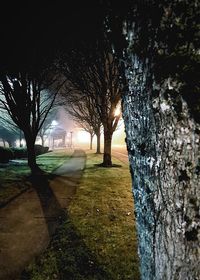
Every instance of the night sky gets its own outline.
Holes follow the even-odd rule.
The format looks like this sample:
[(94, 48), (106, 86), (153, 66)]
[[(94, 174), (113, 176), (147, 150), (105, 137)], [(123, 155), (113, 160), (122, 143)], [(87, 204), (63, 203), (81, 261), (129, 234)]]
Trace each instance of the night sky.
[(72, 47), (78, 44), (82, 41), (91, 41), (94, 37), (98, 35), (100, 23), (102, 22), (103, 8), (99, 3), (99, 1), (73, 1), (63, 1), (59, 3), (58, 1), (51, 2), (49, 1), (46, 5), (32, 1), (21, 4), (17, 1), (13, 4), (6, 2), (4, 8), (1, 8), (0, 27), (1, 37), (1, 50), (0, 55), (1, 63), (1, 67), (12, 67), (22, 65), (28, 63), (30, 56), (36, 55), (38, 58), (45, 55), (50, 57), (56, 50), (61, 49), (74, 48)]

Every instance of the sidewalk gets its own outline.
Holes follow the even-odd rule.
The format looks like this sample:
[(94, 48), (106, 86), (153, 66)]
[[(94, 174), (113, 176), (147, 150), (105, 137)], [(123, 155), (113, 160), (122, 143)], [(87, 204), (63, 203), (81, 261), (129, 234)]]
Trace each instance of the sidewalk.
[(12, 280), (17, 279), (24, 268), (33, 258), (41, 253), (49, 244), (50, 238), (59, 224), (62, 218), (63, 210), (67, 209), (76, 191), (77, 185), (82, 175), (85, 164), (85, 153), (80, 150), (76, 150), (71, 159), (67, 161), (53, 173), (53, 179), (50, 180), (44, 177), (36, 178), (32, 181), (33, 187), (0, 210), (0, 280)]

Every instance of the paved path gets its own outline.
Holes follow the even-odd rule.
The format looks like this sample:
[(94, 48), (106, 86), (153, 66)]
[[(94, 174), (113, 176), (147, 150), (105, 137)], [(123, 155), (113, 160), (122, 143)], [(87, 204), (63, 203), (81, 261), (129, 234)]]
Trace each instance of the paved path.
[(71, 159), (66, 161), (63, 165), (56, 170), (50, 180), (43, 176), (32, 179), (33, 188), (30, 189), (14, 200), (5, 207), (0, 210), (0, 280), (13, 280), (17, 279), (24, 268), (35, 256), (40, 254), (48, 245), (52, 235), (62, 219), (63, 210), (67, 208), (74, 194), (75, 194), (77, 185), (81, 177), (85, 164), (85, 153), (80, 150), (76, 150)]

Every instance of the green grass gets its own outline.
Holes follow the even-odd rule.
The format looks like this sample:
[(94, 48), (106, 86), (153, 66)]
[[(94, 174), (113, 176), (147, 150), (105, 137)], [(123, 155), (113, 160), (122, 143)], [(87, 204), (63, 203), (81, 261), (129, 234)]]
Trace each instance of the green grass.
[(64, 161), (70, 157), (72, 153), (72, 150), (55, 150), (55, 151), (44, 154), (37, 157), (37, 162), (41, 169), (45, 171), (50, 173), (61, 165), (62, 165)]
[[(139, 279), (137, 248), (137, 242), (133, 209), (133, 201), (131, 189), (131, 182), (129, 170), (127, 165), (123, 164), (121, 168), (101, 168), (94, 165), (101, 162), (101, 157), (93, 154), (88, 154), (86, 167), (83, 177), (76, 194), (69, 207), (65, 220), (58, 230), (46, 251), (30, 265), (25, 272), (26, 279), (38, 280), (57, 279), (90, 280), (88, 279), (116, 280)], [(114, 163), (121, 164), (117, 159)]]
[[(29, 180), (27, 180), (27, 176), (30, 174), (30, 170), (28, 166), (28, 165), (17, 166), (9, 165), (11, 166), (1, 167), (0, 170), (0, 206), (5, 204), (8, 201), (28, 188), (32, 186)], [(66, 150), (68, 151), (62, 150), (58, 150), (56, 151), (51, 152), (38, 156), (37, 158), (37, 162), (41, 168), (43, 170), (49, 173), (50, 173), (55, 169), (61, 165), (66, 159), (70, 157), (72, 151)]]

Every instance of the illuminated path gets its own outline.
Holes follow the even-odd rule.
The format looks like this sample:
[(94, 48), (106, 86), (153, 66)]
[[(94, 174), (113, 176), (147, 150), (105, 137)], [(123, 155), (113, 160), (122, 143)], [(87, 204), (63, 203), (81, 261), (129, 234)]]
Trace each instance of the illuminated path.
[(34, 257), (38, 255), (48, 246), (50, 239), (56, 228), (64, 217), (64, 210), (66, 210), (76, 191), (76, 187), (82, 175), (82, 171), (85, 165), (85, 152), (78, 150), (74, 152), (72, 159), (68, 160), (60, 167), (55, 172), (51, 179), (43, 177), (33, 179), (32, 183), (34, 187), (30, 189), (14, 200), (5, 207), (0, 210), (0, 280), (17, 280), (21, 272), (24, 268)]

